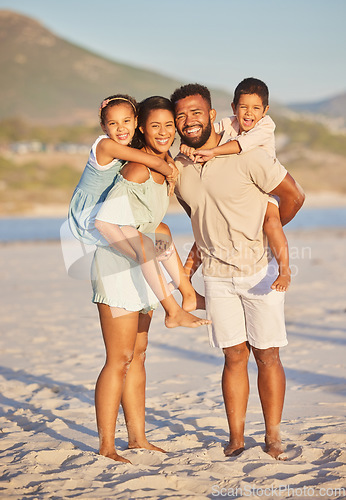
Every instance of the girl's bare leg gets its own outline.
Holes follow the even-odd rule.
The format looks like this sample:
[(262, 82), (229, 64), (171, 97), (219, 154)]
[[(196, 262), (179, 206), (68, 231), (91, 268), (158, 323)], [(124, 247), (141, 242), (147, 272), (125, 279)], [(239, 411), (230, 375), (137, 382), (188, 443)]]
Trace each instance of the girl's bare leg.
[(122, 231), (132, 247), (136, 251), (138, 261), (141, 266), (144, 277), (163, 307), (166, 313), (165, 323), (166, 327), (171, 328), (180, 326), (194, 328), (203, 325), (209, 324), (210, 320), (199, 318), (182, 309), (177, 303), (170, 291), (166, 280), (156, 259), (155, 248), (152, 240), (141, 233), (134, 228), (129, 226), (123, 226)]
[(108, 305), (102, 304), (97, 304), (98, 308), (102, 332), (106, 350), (106, 361), (104, 366), (101, 371), (96, 384), (95, 393), (95, 399), (96, 417), (100, 443), (99, 450), (100, 455), (108, 457), (118, 461), (131, 463), (128, 460), (117, 454), (115, 447), (115, 434), (116, 422), (126, 376), (132, 360), (136, 341), (138, 325), (138, 311), (117, 316), (115, 308), (111, 309)]
[(134, 355), (127, 373), (121, 401), (124, 412), (128, 434), (128, 444), (129, 448), (143, 448), (163, 452), (165, 451), (148, 442), (145, 433), (145, 391), (146, 381), (145, 362), (146, 350), (148, 342), (148, 331), (152, 315), (152, 312), (145, 314), (139, 314), (138, 328), (138, 332), (134, 350)]
[(184, 268), (178, 253), (173, 242), (171, 233), (169, 227), (161, 222), (156, 230), (156, 238), (157, 246), (161, 247), (163, 253), (170, 248), (172, 249), (172, 253), (166, 258), (159, 259), (166, 270), (172, 279), (176, 289), (177, 287), (182, 295), (182, 308), (186, 311), (190, 312), (196, 309), (205, 309), (205, 298), (194, 289), (184, 270)]
[(269, 245), (279, 265), (279, 275), (272, 285), (271, 288), (277, 291), (281, 291), (282, 292), (287, 290), (291, 281), (291, 273), (289, 265), (289, 252), (287, 240), (281, 224), (279, 210), (275, 204), (268, 202), (268, 204), (263, 226), (264, 231), (267, 236)]

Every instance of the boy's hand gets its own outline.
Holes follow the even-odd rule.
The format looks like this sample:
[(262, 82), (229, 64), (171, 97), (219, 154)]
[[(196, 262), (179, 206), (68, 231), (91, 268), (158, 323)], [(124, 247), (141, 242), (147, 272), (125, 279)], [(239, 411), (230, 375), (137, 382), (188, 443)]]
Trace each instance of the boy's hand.
[(175, 185), (179, 175), (179, 171), (175, 165), (175, 164), (172, 159), (171, 161), (168, 162), (171, 168), (172, 168), (172, 172), (171, 175), (167, 176), (166, 179), (169, 185), (168, 194), (170, 196), (172, 196), (174, 193)]
[(191, 159), (193, 161), (195, 161), (195, 157), (194, 154), (196, 150), (192, 147), (190, 147), (182, 143), (180, 146), (180, 152)]
[(203, 149), (195, 151), (194, 156), (195, 161), (199, 163), (203, 163), (208, 161), (215, 157), (216, 155), (213, 149), (208, 150), (204, 150)]

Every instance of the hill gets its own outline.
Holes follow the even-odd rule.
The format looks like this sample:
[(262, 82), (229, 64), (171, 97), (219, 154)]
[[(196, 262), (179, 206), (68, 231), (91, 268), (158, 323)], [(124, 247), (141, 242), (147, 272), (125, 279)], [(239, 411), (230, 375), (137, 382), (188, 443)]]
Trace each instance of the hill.
[(289, 105), (288, 108), (294, 111), (301, 113), (307, 113), (316, 115), (322, 115), (327, 117), (336, 118), (341, 118), (343, 121), (343, 126), (346, 126), (346, 92), (342, 93), (342, 94), (326, 99), (314, 102), (307, 103), (293, 104)]
[[(139, 100), (147, 96), (156, 94), (169, 96), (182, 82), (166, 77), (155, 72), (112, 61), (59, 38), (35, 20), (11, 11), (0, 11), (0, 41), (2, 48), (0, 55), (0, 90), (2, 98), (0, 105), (0, 119), (16, 117), (35, 123), (58, 124), (95, 123), (95, 111), (103, 97), (118, 92), (129, 93)], [(230, 95), (216, 90), (213, 94), (216, 107), (229, 109)]]

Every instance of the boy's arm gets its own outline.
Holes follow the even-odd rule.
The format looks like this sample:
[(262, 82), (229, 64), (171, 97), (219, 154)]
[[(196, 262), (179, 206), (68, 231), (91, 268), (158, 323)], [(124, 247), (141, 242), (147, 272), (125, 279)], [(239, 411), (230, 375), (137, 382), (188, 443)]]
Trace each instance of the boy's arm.
[(163, 159), (147, 153), (143, 151), (116, 143), (114, 140), (106, 138), (100, 141), (97, 147), (97, 153), (100, 153), (112, 158), (116, 158), (121, 160), (134, 162), (143, 164), (165, 176), (170, 176), (174, 169)]
[(292, 220), (303, 204), (305, 199), (305, 195), (302, 189), (288, 172), (281, 183), (274, 189), (269, 193), (279, 197), (279, 209), (281, 222), (283, 226)]

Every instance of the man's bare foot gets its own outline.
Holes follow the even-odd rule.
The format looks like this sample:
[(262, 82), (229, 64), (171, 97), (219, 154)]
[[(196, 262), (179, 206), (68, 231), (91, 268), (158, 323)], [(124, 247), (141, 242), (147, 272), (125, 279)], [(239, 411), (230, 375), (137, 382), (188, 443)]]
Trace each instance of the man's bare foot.
[(244, 444), (234, 443), (230, 442), (224, 450), (224, 454), (228, 457), (235, 457), (241, 454), (244, 450)]
[(267, 438), (265, 440), (265, 452), (277, 460), (286, 460), (286, 458), (283, 454), (284, 450), (282, 446), (280, 438), (279, 440), (272, 441)]
[(205, 310), (205, 297), (199, 294), (198, 292), (194, 291), (194, 293), (190, 295), (186, 296), (183, 297), (182, 306), (182, 307), (186, 312), (190, 312), (195, 310), (198, 309)]
[(162, 453), (167, 453), (166, 450), (163, 449), (152, 444), (147, 441), (146, 442), (140, 443), (140, 444), (136, 442), (137, 443), (132, 443), (128, 445), (128, 448), (131, 449), (144, 449), (161, 452)]
[(275, 280), (271, 286), (272, 289), (280, 292), (284, 292), (287, 291), (291, 282), (291, 278), (290, 274), (279, 274), (278, 278)]
[(99, 454), (106, 457), (114, 460), (115, 461), (132, 464), (129, 460), (119, 455), (118, 455), (116, 451), (108, 453), (104, 453), (100, 451)]
[(204, 325), (211, 324), (211, 320), (206, 319), (197, 317), (187, 312), (180, 308), (179, 307), (174, 314), (170, 315), (167, 314), (165, 320), (165, 324), (167, 328), (184, 327), (195, 328)]

